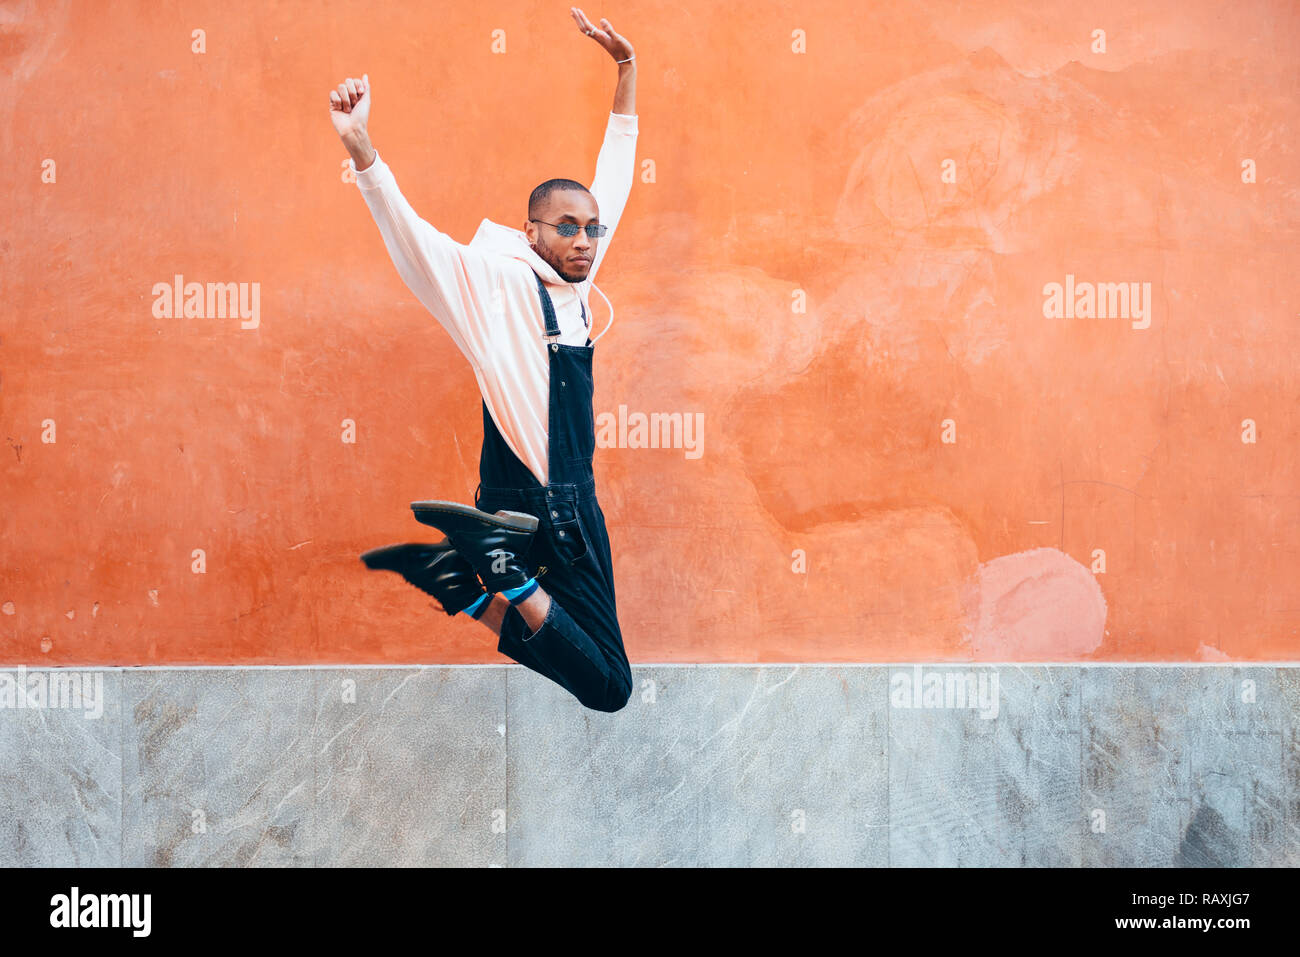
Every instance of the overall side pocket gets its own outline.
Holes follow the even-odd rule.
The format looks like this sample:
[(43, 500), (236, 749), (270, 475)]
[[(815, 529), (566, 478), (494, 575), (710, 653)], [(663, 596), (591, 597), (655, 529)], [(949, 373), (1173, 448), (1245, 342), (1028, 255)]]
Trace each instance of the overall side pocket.
[(588, 543), (579, 513), (573, 503), (566, 501), (550, 502), (547, 520), (548, 533), (553, 551), (567, 565), (571, 565), (588, 553)]

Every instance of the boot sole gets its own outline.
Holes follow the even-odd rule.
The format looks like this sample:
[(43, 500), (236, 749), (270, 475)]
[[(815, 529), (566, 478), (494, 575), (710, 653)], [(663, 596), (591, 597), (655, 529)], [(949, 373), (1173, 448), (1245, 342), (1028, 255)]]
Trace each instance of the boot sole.
[(519, 512), (504, 510), (502, 515), (488, 513), (474, 507), (455, 502), (426, 500), (409, 503), (417, 522), (438, 527), (433, 523), (425, 520), (424, 516), (432, 517), (441, 514), (470, 518), (485, 525), (531, 533), (535, 532), (539, 524), (537, 516)]

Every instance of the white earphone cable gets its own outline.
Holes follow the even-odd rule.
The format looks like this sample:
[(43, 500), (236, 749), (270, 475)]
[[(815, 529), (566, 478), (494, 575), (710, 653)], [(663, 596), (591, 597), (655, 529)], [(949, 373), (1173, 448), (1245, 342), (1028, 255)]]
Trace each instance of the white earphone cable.
[(603, 292), (592, 281), (591, 286), (605, 301), (610, 313), (609, 318), (605, 327), (592, 341), (592, 345), (609, 330), (613, 323), (614, 311), (613, 306)]

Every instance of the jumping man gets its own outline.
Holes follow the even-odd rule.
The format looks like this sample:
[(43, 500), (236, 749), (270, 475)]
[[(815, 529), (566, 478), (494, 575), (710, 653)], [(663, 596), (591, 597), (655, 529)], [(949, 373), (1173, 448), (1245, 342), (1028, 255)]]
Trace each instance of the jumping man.
[(632, 46), (603, 18), (598, 30), (576, 6), (570, 9), (577, 25), (617, 62), (618, 83), (590, 190), (571, 179), (550, 179), (532, 191), (522, 231), (483, 219), (471, 243), (462, 246), (418, 216), (400, 193), (392, 172), (372, 147), (367, 131), (372, 92), (368, 76), (349, 78), (330, 94), (331, 119), (350, 155), (356, 181), (402, 280), (447, 332), (473, 368), (482, 396), (483, 440), (474, 506), (434, 500), (411, 503), (416, 519), (445, 533), (435, 544), (406, 543), (370, 550), (361, 557), (369, 568), (391, 569), (436, 599), (447, 615), (465, 614), (493, 629), (503, 654), (558, 683), (589, 708), (610, 713), (625, 707), (633, 683), (617, 617), (610, 545), (592, 471), (594, 432), (590, 289), (632, 187), (638, 124), (635, 108), (636, 65)]

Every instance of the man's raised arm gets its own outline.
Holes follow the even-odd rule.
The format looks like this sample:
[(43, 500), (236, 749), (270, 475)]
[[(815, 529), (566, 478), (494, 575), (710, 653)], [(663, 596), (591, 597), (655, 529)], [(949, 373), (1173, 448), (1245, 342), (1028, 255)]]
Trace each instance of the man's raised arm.
[(359, 189), (378, 226), (392, 260), (405, 284), (446, 330), (465, 357), (478, 369), (490, 351), (490, 316), (484, 314), (482, 304), (489, 301), (501, 263), (455, 241), (418, 216), (399, 190), (392, 172), (372, 146), (367, 129), (372, 90), (367, 74), (359, 80), (351, 78), (330, 93), (332, 122), (350, 156)]
[(615, 31), (608, 19), (601, 18), (601, 29), (596, 28), (579, 8), (572, 7), (571, 12), (580, 30), (606, 50), (617, 64), (618, 80), (613, 103), (590, 191), (597, 203), (601, 223), (609, 228), (600, 244), (587, 276), (588, 281), (593, 280), (620, 220), (632, 187), (635, 173), (635, 148), (639, 130), (635, 107), (636, 65), (634, 51), (629, 41)]

